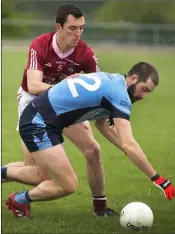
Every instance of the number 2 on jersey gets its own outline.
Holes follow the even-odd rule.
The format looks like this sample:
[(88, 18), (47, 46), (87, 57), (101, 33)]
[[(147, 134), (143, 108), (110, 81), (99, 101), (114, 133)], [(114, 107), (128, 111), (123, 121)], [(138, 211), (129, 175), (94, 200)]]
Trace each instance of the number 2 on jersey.
[(94, 80), (95, 83), (93, 84), (89, 84), (85, 81), (80, 78), (71, 78), (67, 80), (68, 85), (70, 90), (73, 97), (78, 97), (79, 95), (76, 88), (76, 84), (80, 84), (82, 86), (87, 90), (90, 91), (94, 91), (98, 90), (98, 89), (101, 85), (101, 80), (94, 74), (86, 74), (88, 75), (84, 75), (82, 76), (86, 76), (86, 77), (91, 79)]

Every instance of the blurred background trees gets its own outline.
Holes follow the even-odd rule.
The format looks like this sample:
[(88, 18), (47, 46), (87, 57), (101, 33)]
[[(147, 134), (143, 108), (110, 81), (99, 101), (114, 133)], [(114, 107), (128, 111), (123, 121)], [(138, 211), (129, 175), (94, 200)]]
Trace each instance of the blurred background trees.
[(26, 20), (27, 19), (37, 18), (36, 15), (27, 9), (23, 11), (19, 11), (17, 7), (17, 2), (16, 2), (13, 0), (3, 0), (2, 3), (1, 14), (2, 20), (8, 20), (12, 23), (6, 24), (2, 24), (2, 36), (5, 37), (11, 36), (9, 37), (18, 36), (25, 36), (27, 35), (29, 31), (27, 25), (21, 26), (17, 24), (14, 24), (14, 19)]
[(108, 1), (101, 5), (95, 13), (95, 19), (100, 21), (107, 22), (117, 22), (122, 20), (122, 21), (138, 23), (149, 24), (168, 24), (175, 23), (175, 2), (171, 1), (159, 1), (161, 2), (156, 1), (150, 2), (152, 1), (122, 1)]
[(2, 0), (2, 38), (33, 38), (40, 34), (55, 30), (54, 24), (55, 24), (54, 18), (58, 5), (62, 3), (72, 3), (80, 7), (83, 11), (86, 18), (86, 29), (83, 34), (83, 39), (87, 40), (109, 42), (127, 43), (150, 44), (148, 43), (157, 44), (166, 43), (175, 44), (175, 1), (142, 1), (137, 1), (133, 0), (127, 1), (120, 0), (116, 1), (109, 0), (109, 1), (95, 1), (82, 0), (76, 1), (42, 0)]
[[(94, 21), (110, 22), (127, 21), (137, 23), (154, 24), (168, 24), (175, 23), (175, 1), (140, 1), (113, 1), (109, 0), (109, 1), (65, 1), (79, 6), (84, 12), (87, 19), (96, 20)], [(23, 1), (17, 0), (2, 0), (2, 18), (17, 18), (38, 19), (39, 17), (42, 19), (54, 19), (55, 10), (59, 4), (66, 2), (64, 1), (31, 1), (27, 0)]]

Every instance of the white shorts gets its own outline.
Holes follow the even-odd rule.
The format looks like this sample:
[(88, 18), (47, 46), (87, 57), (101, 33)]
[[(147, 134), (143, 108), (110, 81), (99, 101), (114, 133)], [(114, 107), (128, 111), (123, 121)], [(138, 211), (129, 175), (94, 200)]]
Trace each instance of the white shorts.
[(19, 120), (22, 113), (26, 106), (36, 97), (35, 95), (31, 95), (31, 94), (23, 90), (21, 86), (18, 90), (17, 96), (18, 106), (18, 121), (16, 129), (18, 132), (19, 128)]

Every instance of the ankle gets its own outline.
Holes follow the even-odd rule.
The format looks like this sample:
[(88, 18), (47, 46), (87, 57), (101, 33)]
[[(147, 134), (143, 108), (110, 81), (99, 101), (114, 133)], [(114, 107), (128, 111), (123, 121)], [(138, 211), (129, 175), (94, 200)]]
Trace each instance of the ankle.
[(93, 201), (93, 205), (95, 213), (96, 212), (103, 211), (106, 207), (107, 200), (105, 195), (101, 196), (94, 196), (92, 197)]

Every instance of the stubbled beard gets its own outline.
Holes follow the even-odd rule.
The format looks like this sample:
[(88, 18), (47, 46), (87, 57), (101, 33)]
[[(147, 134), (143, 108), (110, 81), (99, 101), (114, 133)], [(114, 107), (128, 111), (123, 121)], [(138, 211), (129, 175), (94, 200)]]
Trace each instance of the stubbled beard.
[(128, 94), (131, 100), (131, 103), (135, 103), (136, 101), (140, 100), (140, 99), (134, 96), (135, 91), (136, 87), (136, 84), (138, 83), (134, 84), (133, 84), (129, 86), (127, 90), (128, 92)]

